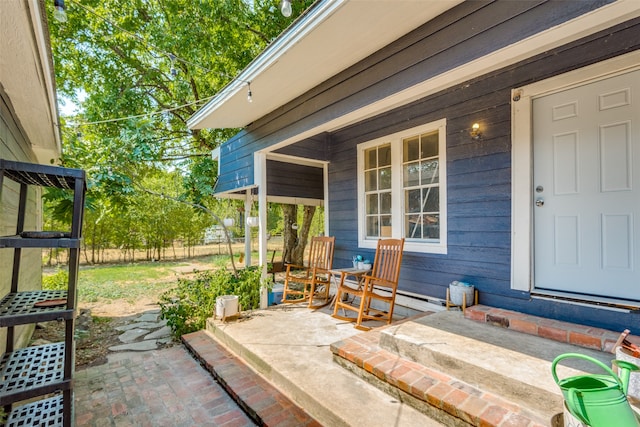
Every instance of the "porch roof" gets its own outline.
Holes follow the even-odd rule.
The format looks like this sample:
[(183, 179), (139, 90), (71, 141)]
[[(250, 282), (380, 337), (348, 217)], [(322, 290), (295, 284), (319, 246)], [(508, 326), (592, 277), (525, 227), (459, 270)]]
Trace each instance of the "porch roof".
[[(187, 125), (192, 129), (215, 128), (237, 128), (246, 126), (342, 71), (459, 3), (462, 0), (437, 0), (426, 2), (411, 0), (386, 0), (373, 2), (365, 0), (320, 0), (275, 40), (231, 82), (188, 120)], [(252, 94), (253, 103), (246, 102), (249, 82)]]
[[(462, 2), (462, 0), (434, 0), (427, 3), (413, 0), (319, 0), (312, 8), (296, 20), (232, 81), (186, 122), (191, 129), (216, 128), (237, 128), (246, 126), (260, 119), (396, 40)], [(370, 117), (486, 73), (509, 65), (591, 34), (640, 15), (640, 3), (635, 0), (619, 0), (593, 11), (485, 55), (470, 62), (400, 91), (322, 125), (291, 137), (270, 148), (272, 151), (296, 141), (324, 132), (337, 129), (366, 117)], [(247, 103), (248, 81), (251, 87), (253, 103)]]

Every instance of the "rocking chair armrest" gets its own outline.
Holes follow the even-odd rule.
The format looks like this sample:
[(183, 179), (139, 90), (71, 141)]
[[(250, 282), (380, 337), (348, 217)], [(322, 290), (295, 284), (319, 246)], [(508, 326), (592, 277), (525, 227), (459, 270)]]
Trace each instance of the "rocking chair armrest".
[(370, 285), (372, 286), (395, 287), (397, 282), (393, 282), (383, 278), (379, 278), (371, 275), (365, 275), (364, 278), (364, 285), (365, 289), (369, 289)]

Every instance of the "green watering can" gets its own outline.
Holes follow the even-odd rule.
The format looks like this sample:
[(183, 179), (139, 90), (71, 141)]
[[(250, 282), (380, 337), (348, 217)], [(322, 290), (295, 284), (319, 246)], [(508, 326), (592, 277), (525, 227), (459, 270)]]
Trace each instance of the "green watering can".
[[(587, 426), (596, 427), (640, 427), (640, 423), (626, 397), (627, 388), (631, 371), (640, 370), (636, 365), (628, 362), (616, 360), (611, 361), (619, 368), (620, 376), (616, 375), (608, 366), (593, 358), (585, 355), (574, 353), (567, 353), (559, 356), (554, 360), (551, 367), (553, 378), (561, 389), (570, 413)], [(586, 360), (595, 364), (602, 368), (609, 375), (580, 375), (559, 380), (556, 371), (556, 366), (559, 361), (569, 358), (576, 358)]]

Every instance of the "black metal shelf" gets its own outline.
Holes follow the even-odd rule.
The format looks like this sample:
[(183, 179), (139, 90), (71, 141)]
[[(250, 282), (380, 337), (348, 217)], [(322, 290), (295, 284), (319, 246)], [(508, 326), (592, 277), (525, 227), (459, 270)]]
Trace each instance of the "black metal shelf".
[(37, 307), (34, 305), (45, 301), (67, 299), (68, 291), (28, 291), (7, 294), (0, 302), (0, 327), (5, 327), (56, 320), (64, 320), (73, 319), (75, 311), (73, 308), (68, 308), (66, 304), (54, 307)]
[(68, 390), (71, 386), (71, 378), (64, 379), (65, 342), (56, 343), (33, 347), (27, 347), (4, 355), (0, 363), (0, 376), (3, 380), (0, 384), (0, 406), (27, 399), (52, 393)]
[(8, 178), (21, 184), (40, 186), (45, 187), (67, 189), (74, 190), (77, 180), (82, 180), (84, 186), (85, 176), (85, 170), (37, 164), (19, 162), (2, 159), (0, 159), (0, 169), (4, 171), (4, 175)]
[[(82, 223), (86, 188), (86, 178), (84, 170), (19, 162), (0, 159), (0, 199), (7, 179), (19, 184), (15, 233), (11, 236), (0, 236), (0, 248), (11, 248), (13, 252), (13, 267), (4, 269), (11, 272), (11, 286), (8, 293), (0, 301), (0, 327), (6, 328), (5, 353), (0, 360), (0, 403), (10, 414), (5, 426), (59, 426), (70, 427), (74, 426), (73, 413), (74, 330)], [(22, 248), (67, 248), (69, 252), (68, 281), (68, 291), (24, 291), (21, 272), (24, 252)], [(60, 188), (73, 193), (72, 221), (69, 232), (24, 230), (29, 212), (27, 205), (29, 186)], [(64, 342), (15, 350), (16, 326), (63, 319), (65, 334)], [(22, 405), (27, 398), (31, 403)]]
[(50, 427), (63, 425), (64, 414), (63, 395), (57, 395), (50, 398), (41, 400), (14, 408), (11, 412), (5, 426), (8, 427), (23, 427), (27, 426), (36, 427), (45, 426)]
[(80, 248), (81, 239), (67, 238), (24, 238), (20, 236), (4, 236), (0, 238), (0, 248), (75, 248), (73, 249)]

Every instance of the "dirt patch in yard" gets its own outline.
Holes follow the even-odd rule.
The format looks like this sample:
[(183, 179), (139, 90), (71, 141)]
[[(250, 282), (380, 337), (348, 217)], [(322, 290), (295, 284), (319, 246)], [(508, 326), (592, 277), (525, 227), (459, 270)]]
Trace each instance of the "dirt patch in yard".
[[(115, 328), (130, 324), (143, 313), (159, 309), (158, 300), (164, 289), (132, 301), (128, 299), (116, 299), (105, 301), (79, 303), (79, 315), (76, 321), (76, 351), (75, 355), (76, 363), (76, 370), (105, 363), (110, 352), (109, 348), (123, 343), (117, 338), (123, 333)], [(53, 321), (38, 324), (31, 339), (31, 345), (40, 345), (49, 342), (64, 342), (64, 326), (62, 322)], [(212, 267), (195, 260), (187, 266), (180, 266), (178, 272), (180, 277), (190, 277), (194, 276), (193, 270), (203, 271)], [(175, 274), (172, 279), (168, 281), (166, 289), (171, 288), (171, 281), (175, 282)], [(173, 344), (160, 344), (165, 346)]]

